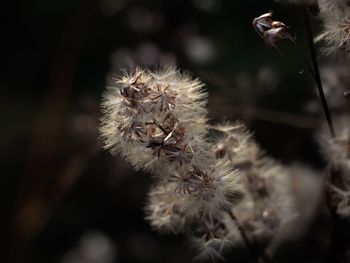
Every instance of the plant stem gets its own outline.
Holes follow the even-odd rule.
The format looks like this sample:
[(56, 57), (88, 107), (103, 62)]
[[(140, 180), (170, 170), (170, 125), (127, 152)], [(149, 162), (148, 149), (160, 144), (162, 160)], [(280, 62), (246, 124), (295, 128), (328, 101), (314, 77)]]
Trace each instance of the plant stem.
[(299, 46), (294, 40), (295, 39), (289, 38), (287, 39), (290, 40), (294, 46), (297, 50), (299, 54), (302, 58), (305, 64), (306, 65), (309, 72), (312, 76), (316, 83), (317, 83), (316, 77), (317, 78), (313, 69), (311, 65), (308, 61), (306, 57)]
[(335, 138), (336, 136), (334, 128), (333, 123), (328, 106), (324, 93), (320, 76), (318, 64), (313, 39), (313, 35), (311, 26), (308, 13), (305, 7), (304, 8), (304, 18), (307, 31), (308, 40), (310, 49), (314, 72), (314, 78), (317, 85), (317, 87), (321, 101), (322, 107), (324, 111), (324, 112), (331, 135), (332, 138)]

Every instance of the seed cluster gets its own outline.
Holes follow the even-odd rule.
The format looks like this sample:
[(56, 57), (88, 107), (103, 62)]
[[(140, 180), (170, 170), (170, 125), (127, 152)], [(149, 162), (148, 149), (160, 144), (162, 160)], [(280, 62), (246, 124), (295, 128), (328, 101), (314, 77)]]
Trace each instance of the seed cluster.
[(154, 175), (155, 184), (150, 191), (146, 207), (147, 217), (153, 227), (159, 231), (176, 233), (183, 232), (188, 233), (199, 251), (199, 257), (220, 257), (225, 249), (242, 243), (242, 227), (251, 240), (264, 238), (270, 242), (275, 236), (286, 218), (291, 218), (295, 211), (290, 192), (291, 183), (283, 168), (263, 154), (243, 125), (239, 123), (218, 125), (207, 124), (206, 97), (202, 83), (174, 69), (168, 69), (157, 72), (152, 72), (138, 68), (128, 74), (113, 79), (103, 100), (102, 108), (104, 113), (100, 130), (107, 149), (114, 153), (119, 153), (137, 169), (145, 170)]

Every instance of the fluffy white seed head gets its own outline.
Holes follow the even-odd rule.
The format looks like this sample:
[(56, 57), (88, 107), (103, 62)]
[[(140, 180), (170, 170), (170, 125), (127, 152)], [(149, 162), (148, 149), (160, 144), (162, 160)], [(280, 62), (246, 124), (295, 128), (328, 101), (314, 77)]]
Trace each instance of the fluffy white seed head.
[(205, 214), (198, 218), (197, 219), (197, 223), (194, 228), (191, 238), (193, 245), (197, 251), (197, 255), (196, 259), (205, 260), (211, 259), (211, 261), (220, 260), (224, 259), (223, 255), (225, 251), (237, 245), (241, 238), (239, 231), (237, 227), (231, 217), (226, 213), (221, 211), (213, 215), (209, 215)]
[(131, 73), (112, 79), (102, 103), (103, 116), (100, 131), (105, 144), (105, 148), (110, 149), (112, 153), (120, 153), (138, 169), (147, 169), (156, 172), (162, 167), (166, 166), (174, 168), (185, 163), (189, 163), (203, 151), (202, 147), (205, 145), (204, 138), (206, 131), (205, 127), (206, 117), (206, 94), (202, 88), (203, 84), (174, 69), (167, 69), (154, 73), (137, 68)]
[(192, 201), (192, 206), (196, 207), (205, 214), (214, 214), (221, 210), (228, 210), (237, 203), (236, 197), (240, 195), (240, 191), (238, 175), (228, 164), (220, 161), (213, 162), (208, 160), (208, 163), (199, 167), (194, 167), (183, 172), (184, 178), (180, 177), (173, 177), (175, 182), (179, 185), (180, 193), (190, 196)]
[(178, 233), (184, 231), (185, 227), (188, 222), (188, 217), (190, 206), (190, 202), (187, 196), (177, 194), (176, 189), (176, 185), (173, 183), (169, 183), (167, 184), (160, 184), (151, 189), (147, 206), (146, 205), (147, 218), (150, 222), (152, 226), (159, 231), (163, 232), (167, 232)]
[(291, 196), (291, 181), (284, 167), (266, 157), (241, 123), (214, 125), (207, 125), (206, 96), (202, 83), (173, 69), (169, 69), (153, 72), (137, 68), (130, 73), (112, 79), (102, 103), (103, 116), (100, 131), (106, 147), (113, 153), (119, 153), (138, 169), (145, 169), (155, 175), (156, 184), (150, 192), (146, 209), (147, 217), (153, 228), (163, 232), (179, 233), (184, 232), (188, 233), (199, 251), (199, 257), (220, 258), (225, 249), (243, 242), (242, 237), (236, 225), (238, 220), (251, 240), (272, 241), (284, 224), (295, 215), (295, 206)]
[(341, 0), (319, 0), (320, 10), (321, 10), (320, 14), (323, 19), (324, 24), (324, 28), (323, 33), (316, 38), (316, 42), (322, 40), (326, 45), (323, 50), (325, 55), (329, 55), (343, 59), (348, 60), (350, 57), (350, 8), (349, 4), (345, 1)]

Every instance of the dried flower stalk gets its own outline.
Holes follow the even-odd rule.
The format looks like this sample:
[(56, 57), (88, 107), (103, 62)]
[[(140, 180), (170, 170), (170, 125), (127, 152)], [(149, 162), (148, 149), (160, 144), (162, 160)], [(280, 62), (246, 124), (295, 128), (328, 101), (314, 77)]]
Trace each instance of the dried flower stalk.
[(291, 197), (291, 184), (290, 179), (280, 165), (265, 156), (241, 123), (215, 125), (207, 125), (206, 94), (200, 81), (194, 80), (174, 69), (169, 69), (153, 72), (137, 68), (129, 74), (113, 79), (104, 98), (102, 106), (104, 114), (101, 124), (101, 136), (105, 143), (105, 148), (110, 150), (113, 154), (119, 153), (137, 169), (143, 169), (154, 175), (155, 184), (151, 189), (146, 207), (147, 217), (153, 227), (159, 231), (176, 233), (183, 232), (189, 234), (199, 252), (199, 257), (222, 258), (222, 253), (229, 247), (245, 244), (253, 251), (257, 261), (267, 261), (263, 251), (258, 251), (253, 243), (263, 240), (268, 244), (272, 242), (276, 234), (285, 221), (295, 217), (294, 202)]

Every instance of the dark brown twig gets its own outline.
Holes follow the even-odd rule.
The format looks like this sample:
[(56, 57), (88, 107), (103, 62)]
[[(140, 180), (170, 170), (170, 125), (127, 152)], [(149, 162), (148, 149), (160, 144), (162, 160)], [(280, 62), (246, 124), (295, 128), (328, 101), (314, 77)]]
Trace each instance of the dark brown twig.
[(327, 102), (324, 93), (320, 76), (318, 64), (313, 39), (313, 35), (309, 17), (306, 7), (304, 7), (304, 15), (305, 25), (307, 30), (307, 34), (310, 50), (313, 66), (315, 82), (316, 82), (318, 91), (321, 101), (322, 106), (332, 138), (336, 137), (335, 131)]

